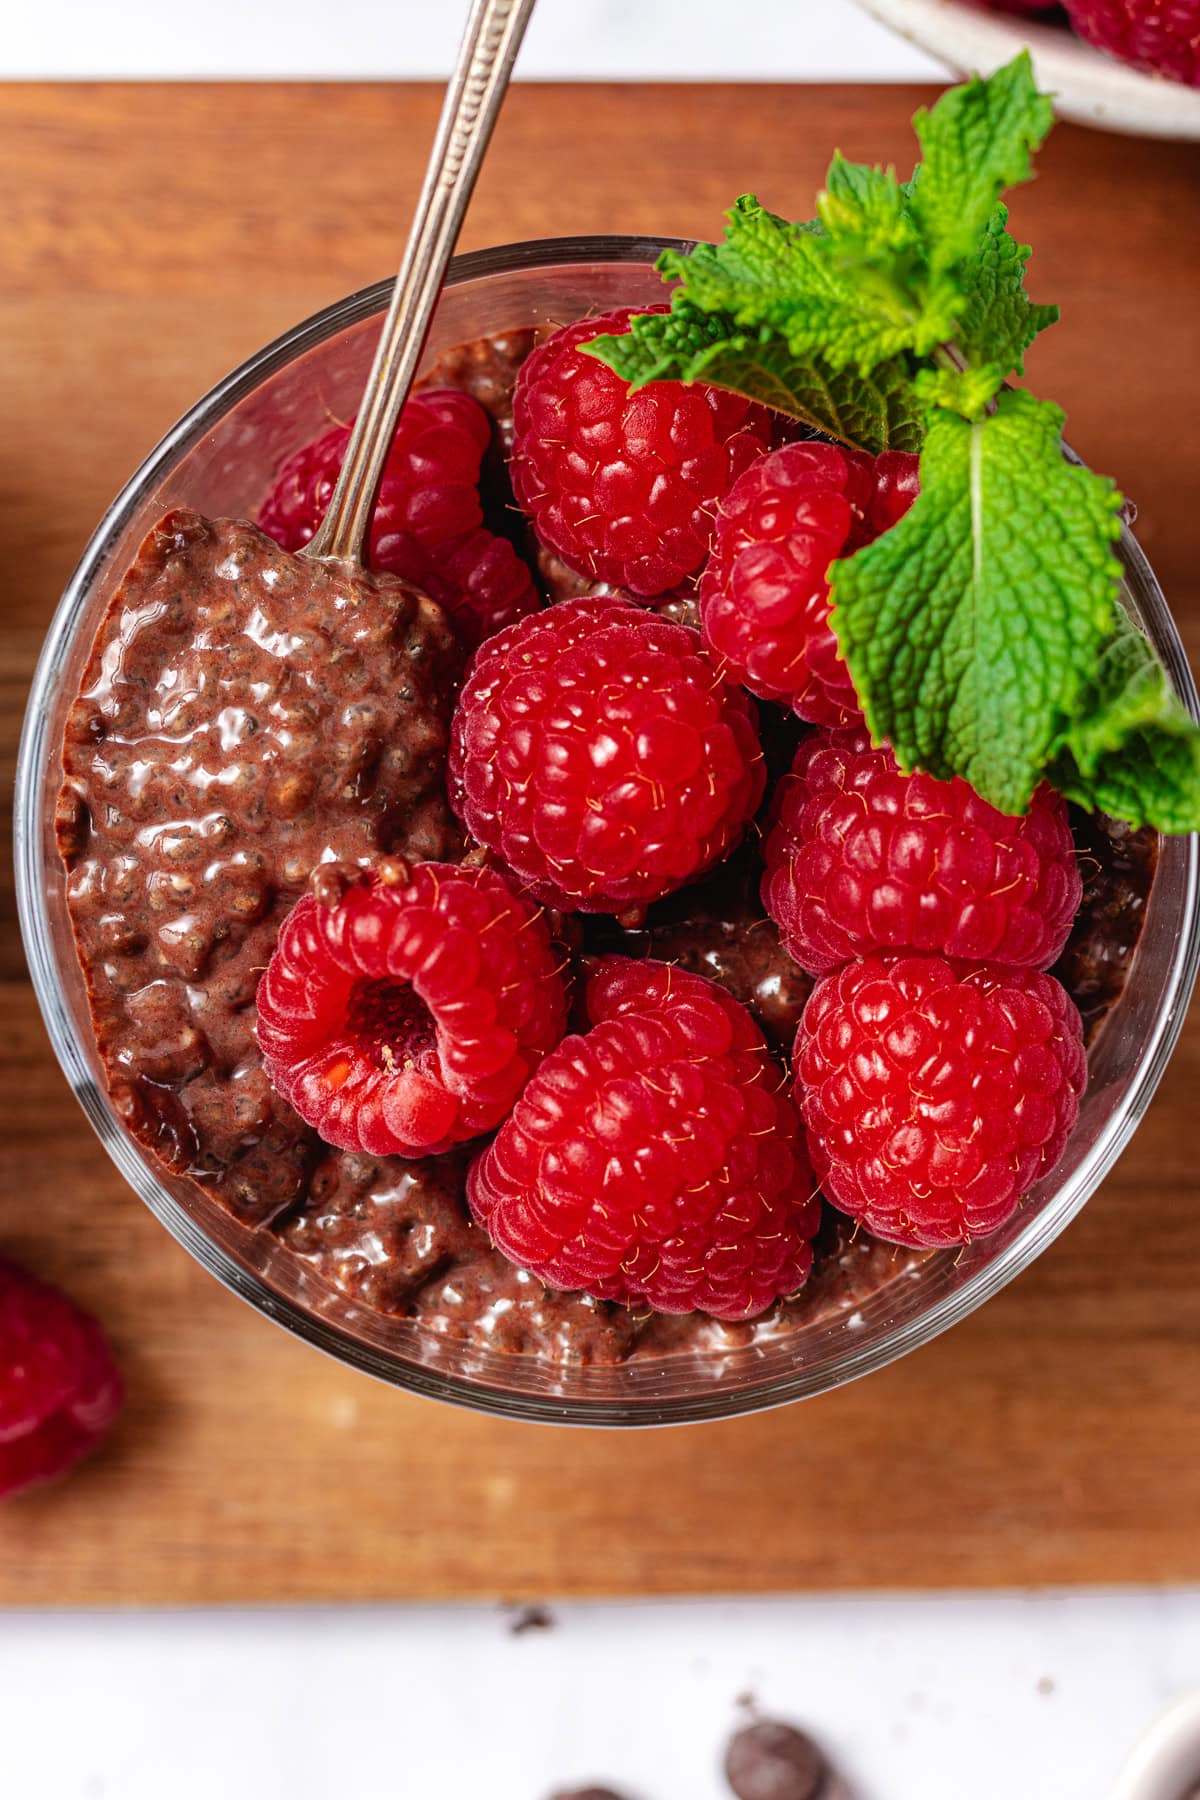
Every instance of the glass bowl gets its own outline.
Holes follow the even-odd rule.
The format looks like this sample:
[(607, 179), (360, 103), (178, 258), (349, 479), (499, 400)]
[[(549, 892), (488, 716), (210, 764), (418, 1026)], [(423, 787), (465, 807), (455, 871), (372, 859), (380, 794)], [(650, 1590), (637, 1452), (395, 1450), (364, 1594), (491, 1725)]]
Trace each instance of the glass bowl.
[[(17, 779), (15, 826), (20, 915), (33, 981), (53, 1045), (68, 1080), (120, 1172), (168, 1229), (207, 1269), (268, 1317), (349, 1364), (411, 1391), (517, 1419), (625, 1426), (722, 1418), (817, 1394), (882, 1366), (944, 1331), (1004, 1286), (1057, 1236), (1112, 1166), (1148, 1104), (1179, 1033), (1199, 956), (1197, 839), (1164, 839), (1141, 940), (1125, 990), (1090, 1052), (1090, 1083), (1079, 1124), (1058, 1167), (1034, 1189), (1005, 1229), (962, 1252), (931, 1255), (865, 1299), (817, 1310), (789, 1331), (715, 1349), (588, 1366), (479, 1348), (361, 1306), (326, 1284), (267, 1233), (244, 1228), (192, 1183), (170, 1176), (124, 1129), (109, 1099), (94, 1044), (52, 830), (63, 725), (99, 622), (145, 530), (166, 508), (183, 502), (209, 515), (243, 515), (257, 504), (281, 459), (357, 404), (391, 284), (380, 283), (331, 306), (257, 354), (197, 403), (152, 452), (101, 520), (57, 609), (37, 670), (25, 721)], [(488, 332), (569, 320), (618, 305), (646, 305), (662, 297), (653, 263), (665, 245), (646, 239), (615, 237), (519, 243), (456, 258), (437, 311), (427, 357)], [(1188, 706), (1197, 704), (1183, 649), (1155, 578), (1128, 529), (1121, 540), (1126, 605), (1151, 638)]]

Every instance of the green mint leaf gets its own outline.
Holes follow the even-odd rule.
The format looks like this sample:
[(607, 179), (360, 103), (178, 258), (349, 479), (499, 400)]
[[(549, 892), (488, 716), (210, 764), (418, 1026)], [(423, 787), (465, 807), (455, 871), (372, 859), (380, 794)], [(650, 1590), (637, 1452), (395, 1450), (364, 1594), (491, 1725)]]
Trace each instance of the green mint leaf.
[(924, 239), (933, 271), (947, 269), (971, 257), (1003, 191), (1032, 177), (1031, 152), (1038, 148), (1054, 124), (1051, 100), (1037, 91), (1029, 53), (1024, 51), (986, 80), (974, 79), (947, 90), (930, 111), (919, 110), (913, 121), (922, 149), (922, 164), (911, 190), (911, 211)]
[(945, 408), (971, 420), (979, 418), (1004, 384), (1005, 369), (996, 363), (964, 368), (942, 368), (918, 371), (913, 383), (916, 396), (928, 406)]
[(1051, 782), (1067, 797), (1092, 810), (1100, 810), (1135, 825), (1149, 825), (1168, 833), (1200, 830), (1200, 728), (1176, 696), (1150, 645), (1121, 609), (1117, 611), (1114, 629), (1101, 652), (1094, 677), (1080, 697), (1078, 715), (1066, 729), (1049, 771)]
[[(865, 196), (868, 184), (843, 163), (824, 199), (827, 214), (839, 228), (834, 234), (823, 224), (791, 224), (761, 207), (753, 196), (741, 196), (729, 216), (723, 243), (698, 245), (686, 255), (667, 251), (659, 262), (661, 273), (680, 282), (679, 295), (701, 311), (724, 313), (738, 328), (756, 331), (767, 325), (784, 339), (794, 356), (820, 355), (833, 369), (853, 367), (863, 374), (909, 349), (925, 355), (951, 334), (962, 299), (961, 287), (947, 274), (931, 285), (916, 278), (917, 240), (905, 215), (885, 216), (886, 208)], [(891, 177), (881, 177), (898, 199), (901, 193)]]
[(839, 240), (839, 252), (843, 257), (852, 244), (868, 255), (882, 256), (918, 252), (920, 240), (907, 210), (906, 196), (893, 170), (852, 163), (836, 151), (827, 173), (825, 188), (818, 197), (818, 216), (827, 237)]
[(875, 454), (887, 449), (917, 451), (923, 435), (924, 410), (900, 361), (883, 364), (864, 376), (852, 370), (833, 370), (820, 356), (796, 357), (780, 334), (767, 326), (754, 333), (740, 332), (727, 314), (702, 312), (684, 298), (669, 313), (635, 316), (628, 334), (599, 336), (586, 347), (635, 388), (659, 379), (697, 381), (728, 388), (796, 418), (850, 446)]
[(1000, 204), (992, 214), (962, 272), (966, 302), (957, 324), (955, 341), (972, 362), (997, 364), (1006, 372), (1024, 373), (1024, 354), (1039, 332), (1058, 320), (1057, 306), (1032, 304), (1023, 288), (1030, 246), (1018, 244), (1006, 231), (1008, 209)]
[(1119, 496), (1110, 482), (1064, 460), (1061, 446), (1062, 412), (1020, 390), (999, 395), (994, 413), (974, 423), (942, 410), (931, 418), (921, 458), (921, 494), (905, 517), (877, 540), (831, 569), (834, 627), (874, 736), (890, 741), (903, 768), (923, 767), (942, 778), (961, 773), (986, 798), (1006, 812), (1023, 812), (1080, 698), (1111, 627), (1119, 567), (1111, 545), (1119, 533)]

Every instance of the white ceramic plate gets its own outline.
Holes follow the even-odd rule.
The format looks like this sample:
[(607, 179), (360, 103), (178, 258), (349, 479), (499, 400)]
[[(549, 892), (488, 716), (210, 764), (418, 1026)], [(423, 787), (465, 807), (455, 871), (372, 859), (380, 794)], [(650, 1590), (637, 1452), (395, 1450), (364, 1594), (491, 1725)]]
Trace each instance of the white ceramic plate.
[(1026, 44), (1031, 50), (1040, 87), (1055, 95), (1057, 112), (1066, 119), (1115, 131), (1168, 138), (1200, 139), (1200, 89), (1134, 70), (1078, 39), (1068, 29), (975, 7), (966, 0), (858, 0), (863, 9), (931, 55), (938, 57), (959, 72), (991, 73)]
[(1122, 1771), (1109, 1800), (1183, 1800), (1194, 1792), (1200, 1781), (1200, 1690), (1194, 1690), (1178, 1699), (1156, 1722), (1136, 1747)]

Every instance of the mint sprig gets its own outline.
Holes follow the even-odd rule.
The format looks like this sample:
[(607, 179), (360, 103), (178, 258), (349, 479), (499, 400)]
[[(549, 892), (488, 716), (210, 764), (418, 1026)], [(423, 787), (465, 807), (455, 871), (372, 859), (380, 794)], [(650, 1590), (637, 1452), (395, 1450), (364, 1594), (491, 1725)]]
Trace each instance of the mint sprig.
[(1059, 319), (1058, 306), (1031, 303), (1023, 285), (1031, 251), (1029, 246), (1016, 243), (1007, 231), (1008, 208), (999, 203), (980, 234), (972, 252), (961, 267), (965, 301), (956, 323), (955, 342), (972, 363), (991, 363), (1018, 374), (1024, 373), (1024, 355), (1038, 334)]
[(974, 253), (982, 231), (990, 222), (1002, 192), (1032, 178), (1032, 154), (1046, 138), (1055, 120), (1051, 100), (1037, 91), (1028, 52), (1021, 54), (987, 80), (973, 80), (948, 90), (930, 111), (919, 110), (912, 121), (922, 149), (922, 161), (911, 187), (912, 214), (932, 269), (953, 269)]
[(876, 455), (887, 448), (916, 452), (924, 433), (924, 407), (916, 394), (906, 366), (897, 360), (881, 364), (864, 376), (854, 369), (834, 369), (823, 356), (794, 354), (783, 335), (766, 325), (741, 333), (726, 314), (706, 311), (685, 300), (676, 302), (670, 313), (639, 316), (630, 334), (596, 338), (589, 346), (635, 388), (660, 379), (696, 381), (730, 389), (799, 419), (818, 430)]
[(874, 736), (888, 740), (904, 767), (922, 766), (940, 777), (961, 774), (1000, 809), (1013, 813), (1025, 810), (1112, 628), (1116, 583), (1111, 545), (1120, 530), (1116, 488), (1062, 458), (1060, 410), (1021, 391), (1008, 391), (975, 422), (943, 410), (932, 418), (921, 457), (921, 494), (898, 524), (833, 570), (834, 628)]
[(1058, 319), (1057, 308), (1031, 303), (1024, 288), (1030, 250), (1009, 236), (1002, 192), (1032, 175), (1032, 156), (1053, 124), (1050, 101), (1036, 90), (1028, 54), (990, 76), (950, 90), (914, 120), (923, 156), (911, 179), (834, 156), (813, 220), (790, 224), (746, 195), (734, 205), (722, 243), (664, 254), (658, 267), (674, 287), (670, 313), (636, 317), (627, 335), (599, 337), (588, 347), (634, 386), (666, 378), (724, 386), (790, 414), (854, 449), (921, 449), (921, 495), (899, 524), (831, 569), (834, 627), (872, 733), (891, 742), (901, 766), (965, 776), (987, 800), (1009, 812), (1023, 811), (1044, 777), (1081, 804), (1168, 831), (1200, 829), (1200, 730), (1176, 698), (1152, 650), (1119, 607), (1119, 495), (1112, 483), (1064, 458), (1060, 409), (1006, 386), (1039, 332)]
[(1049, 779), (1062, 794), (1086, 808), (1136, 823), (1147, 823), (1168, 834), (1200, 830), (1200, 731), (1175, 694), (1150, 645), (1123, 612), (1118, 609), (1114, 629), (1105, 642), (1092, 677), (1049, 765)]

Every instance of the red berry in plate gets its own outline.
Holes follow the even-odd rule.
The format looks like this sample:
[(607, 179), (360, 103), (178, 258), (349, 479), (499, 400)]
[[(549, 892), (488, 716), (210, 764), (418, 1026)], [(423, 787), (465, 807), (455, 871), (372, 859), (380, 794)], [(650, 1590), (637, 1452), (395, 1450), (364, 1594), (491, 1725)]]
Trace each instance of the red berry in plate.
[(460, 644), (470, 654), (483, 641), (517, 619), (541, 608), (543, 604), (529, 569), (508, 540), (482, 527), (436, 545), (424, 546), (412, 538), (394, 540), (389, 567), (440, 604), (448, 614)]
[(1037, 790), (1027, 816), (1004, 815), (977, 795), (965, 780), (901, 774), (889, 747), (873, 748), (865, 728), (811, 733), (800, 745), (791, 772), (777, 788), (764, 852), (763, 901), (793, 959), (811, 973), (822, 974), (853, 958), (884, 949), (908, 949), (1047, 969), (1061, 954), (1080, 903), (1082, 884), (1065, 802), (1046, 785)]
[(1087, 1077), (1080, 1016), (1060, 982), (1041, 972), (932, 956), (874, 955), (846, 965), (818, 983), (806, 1007), (794, 1050), (796, 1090), (814, 1170), (827, 1198), (878, 1236), (898, 1243), (930, 1247), (966, 1243), (1002, 1227), (1033, 1183), (1056, 1165), (1075, 1123)]
[(69, 1298), (8, 1261), (0, 1260), (0, 1497), (63, 1473), (102, 1440), (120, 1411), (124, 1386), (105, 1336), (96, 1320), (76, 1306)]
[(475, 840), (503, 860), (535, 897), (565, 910), (614, 913), (641, 906), (691, 881), (733, 848), (760, 800), (765, 780), (751, 703), (708, 659), (694, 630), (651, 615), (617, 597), (591, 597), (562, 603), (516, 623), (481, 646), (452, 720), (449, 791), (452, 805)]
[(1063, 0), (1072, 26), (1084, 39), (1121, 60), (1192, 86), (1200, 85), (1200, 0)]
[(797, 1135), (795, 1117), (761, 1033), (743, 1008), (715, 983), (662, 964), (613, 957), (601, 960), (587, 986), (587, 1034), (566, 1038), (533, 1078), (508, 1122), (472, 1168), (467, 1185), (472, 1212), (506, 1256), (554, 1287), (586, 1290), (600, 1298), (646, 1302), (664, 1313), (703, 1310), (728, 1321), (751, 1318), (804, 1283), (812, 1265), (811, 1240), (820, 1222), (820, 1204)]
[(907, 508), (915, 491), (916, 457), (868, 458), (819, 442), (788, 444), (756, 462), (740, 477), (720, 507), (712, 554), (701, 578), (699, 598), (705, 643), (760, 698), (789, 703), (800, 717), (814, 723), (840, 724), (860, 717), (857, 698), (830, 624), (829, 564), (886, 528)]
[(430, 1156), (498, 1126), (534, 1069), (563, 1035), (568, 1001), (557, 954), (538, 911), (493, 870), (426, 862), (396, 883), (352, 887), (338, 904), (328, 907), (307, 895), (288, 914), (257, 995), (257, 1035), (267, 1075), (278, 1092), (329, 1144), (374, 1155)]
[[(490, 442), (490, 423), (484, 409), (466, 393), (448, 389), (417, 392), (405, 404), (388, 456), (372, 520), (368, 552), (373, 568), (405, 574), (399, 560), (411, 554), (411, 542), (428, 547), (478, 529), (483, 522), (478, 486), (481, 463)], [(350, 425), (335, 425), (286, 461), (259, 511), (258, 525), (285, 548), (297, 551), (313, 537), (331, 498), (350, 439)]]
[(635, 309), (625, 308), (563, 327), (536, 349), (521, 366), (514, 394), (514, 440), (511, 474), (516, 499), (530, 516), (543, 543), (584, 574), (645, 599), (668, 592), (699, 571), (708, 552), (715, 508), (741, 472), (770, 446), (770, 415), (750, 401), (720, 390), (666, 380), (635, 391), (583, 347), (596, 335), (625, 333)]

